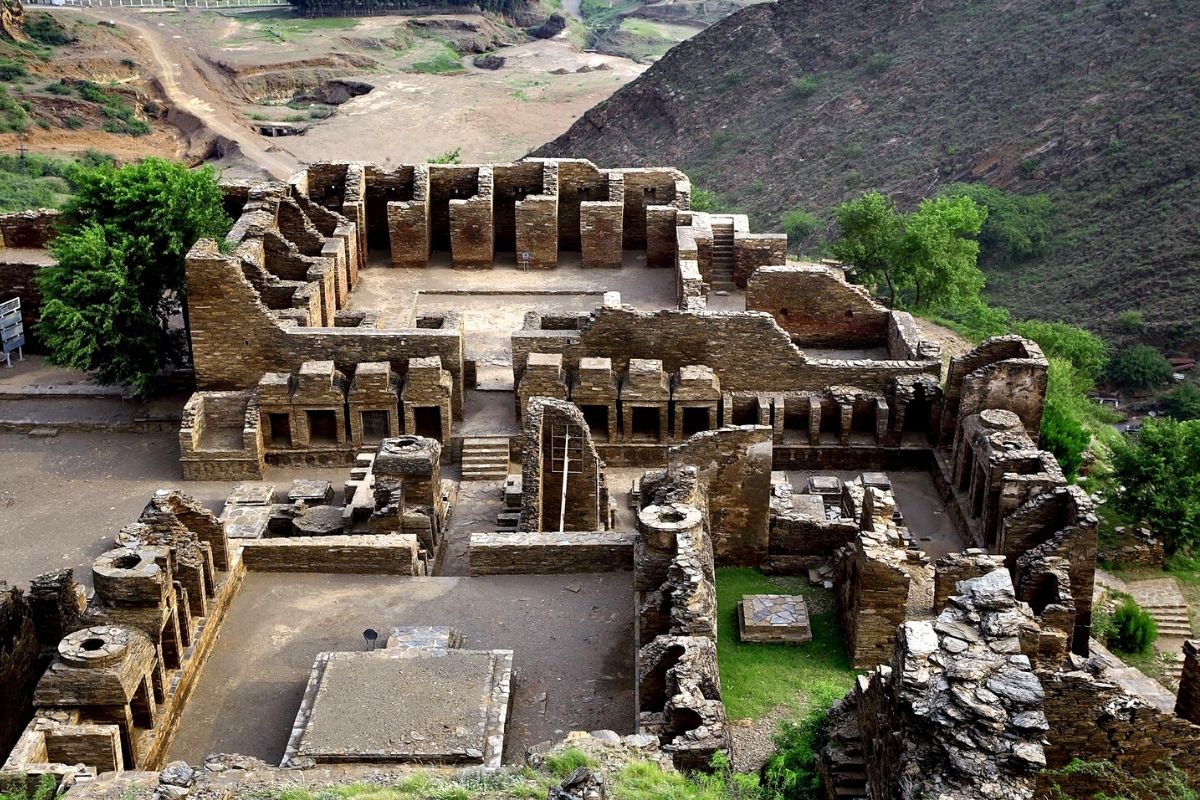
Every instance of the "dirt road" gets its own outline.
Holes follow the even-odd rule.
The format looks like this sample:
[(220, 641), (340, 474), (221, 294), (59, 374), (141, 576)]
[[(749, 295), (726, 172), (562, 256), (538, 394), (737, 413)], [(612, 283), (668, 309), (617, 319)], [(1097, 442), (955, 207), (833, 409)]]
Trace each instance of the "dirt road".
[(94, 19), (116, 20), (117, 24), (136, 33), (145, 44), (147, 53), (153, 58), (156, 75), (173, 106), (191, 113), (214, 133), (236, 144), (245, 158), (276, 179), (285, 179), (300, 168), (300, 162), (291, 153), (264, 139), (241, 122), (228, 103), (221, 99), (219, 92), (205, 76), (210, 70), (193, 47), (185, 46), (187, 40), (170, 34), (150, 17), (144, 17), (133, 9), (105, 8), (101, 9), (81, 9), (77, 12)]

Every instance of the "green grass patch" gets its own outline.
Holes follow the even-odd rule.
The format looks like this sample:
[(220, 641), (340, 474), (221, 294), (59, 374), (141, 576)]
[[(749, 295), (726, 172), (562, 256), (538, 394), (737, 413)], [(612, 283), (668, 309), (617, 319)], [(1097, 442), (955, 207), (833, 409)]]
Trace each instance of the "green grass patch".
[(457, 74), (465, 71), (458, 52), (443, 42), (431, 56), (414, 62), (407, 67), (407, 71), (425, 74)]
[[(852, 685), (855, 674), (847, 657), (833, 595), (808, 584), (807, 579), (798, 577), (766, 576), (757, 569), (726, 567), (716, 570), (716, 589), (719, 612), (718, 639), (718, 656), (723, 697), (730, 719), (761, 717), (781, 704), (799, 713), (819, 705), (827, 705), (844, 694)], [(806, 597), (814, 641), (804, 645), (745, 643), (739, 640), (736, 613), (737, 602), (746, 594), (798, 594)]]

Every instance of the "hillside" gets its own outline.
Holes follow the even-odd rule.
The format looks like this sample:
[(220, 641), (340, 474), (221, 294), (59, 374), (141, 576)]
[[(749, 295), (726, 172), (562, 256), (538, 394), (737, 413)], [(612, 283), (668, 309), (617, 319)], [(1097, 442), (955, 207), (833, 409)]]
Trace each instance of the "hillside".
[[(1163, 346), (1195, 351), (1200, 339), (1200, 148), (1200, 16), (1189, 0), (919, 0), (912, 2), (781, 0), (744, 9), (673, 49), (663, 59), (536, 153), (590, 158), (604, 165), (670, 163), (685, 169), (699, 186), (716, 192), (724, 205), (748, 211), (757, 229), (776, 227), (782, 212), (803, 207), (830, 223), (833, 205), (872, 187), (887, 191), (907, 206), (955, 181), (983, 181), (1016, 193), (1045, 192), (1058, 204), (1056, 243), (1047, 257), (989, 272), (989, 296), (1018, 314), (1066, 320), (1118, 336), (1121, 311), (1140, 310), (1148, 324), (1144, 336)], [(818, 245), (820, 231), (804, 245)]]

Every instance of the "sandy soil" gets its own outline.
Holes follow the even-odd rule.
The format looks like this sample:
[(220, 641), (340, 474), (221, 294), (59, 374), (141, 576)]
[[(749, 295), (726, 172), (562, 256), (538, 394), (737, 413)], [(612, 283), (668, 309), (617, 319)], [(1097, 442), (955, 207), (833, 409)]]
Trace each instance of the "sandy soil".
[[(52, 12), (115, 21), (124, 47), (137, 51), (139, 67), (157, 81), (171, 105), (186, 114), (173, 120), (183, 127), (182, 135), (165, 125), (140, 138), (85, 131), (30, 131), (23, 139), (32, 151), (70, 154), (96, 147), (128, 160), (150, 154), (172, 156), (215, 136), (224, 155), (217, 163), (231, 176), (287, 176), (304, 162), (333, 159), (402, 163), (424, 160), (458, 148), (466, 162), (512, 161), (564, 131), (584, 112), (646, 69), (628, 59), (581, 51), (566, 35), (497, 49), (506, 66), (494, 72), (473, 67), (472, 55), (463, 56), (460, 74), (427, 74), (413, 70), (413, 63), (444, 48), (440, 35), (417, 37), (406, 47), (391, 47), (407, 18), (383, 17), (339, 21), (337, 28), (237, 11), (168, 11), (130, 8), (56, 9)], [(240, 84), (237, 76), (275, 69), (281, 81), (311, 79), (314, 68), (324, 77), (350, 77), (372, 83), (376, 90), (345, 103), (327, 120), (308, 119), (306, 110), (271, 104)], [(272, 138), (260, 136), (251, 126), (255, 119), (299, 120), (309, 127), (304, 136)], [(0, 135), (0, 149), (18, 144), (13, 135)], [(467, 14), (455, 19), (474, 24), (483, 18)]]

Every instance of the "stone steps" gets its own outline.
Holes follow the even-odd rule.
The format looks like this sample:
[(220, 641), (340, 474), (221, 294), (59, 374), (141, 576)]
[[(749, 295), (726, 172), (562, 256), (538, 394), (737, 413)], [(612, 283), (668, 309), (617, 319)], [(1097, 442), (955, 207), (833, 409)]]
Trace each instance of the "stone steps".
[(463, 481), (480, 481), (503, 480), (507, 477), (509, 468), (509, 443), (507, 438), (501, 437), (464, 438), (461, 464)]
[(711, 283), (713, 291), (734, 291), (736, 287), (734, 280), (734, 231), (732, 222), (716, 222), (712, 223), (713, 241), (711, 253), (712, 265), (712, 278)]

